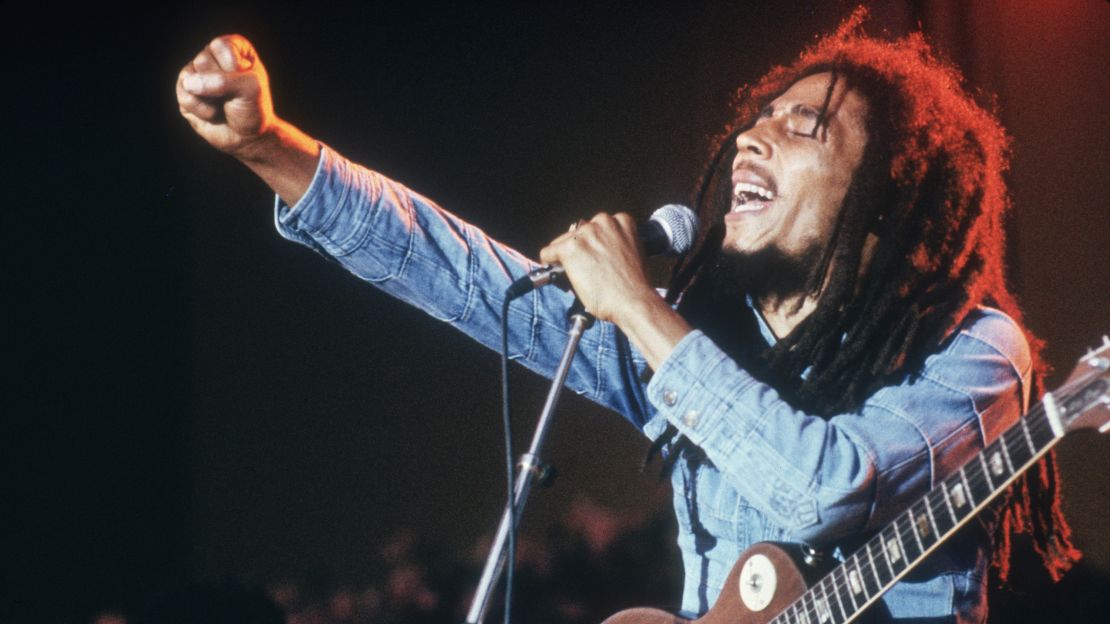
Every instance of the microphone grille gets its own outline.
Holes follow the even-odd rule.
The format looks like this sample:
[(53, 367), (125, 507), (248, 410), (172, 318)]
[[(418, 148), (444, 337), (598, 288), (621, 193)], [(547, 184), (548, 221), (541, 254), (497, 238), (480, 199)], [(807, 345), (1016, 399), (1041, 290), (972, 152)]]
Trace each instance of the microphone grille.
[(669, 252), (675, 255), (685, 254), (692, 248), (698, 231), (698, 217), (688, 206), (675, 204), (667, 204), (655, 210), (649, 219), (659, 224), (666, 232), (669, 243)]

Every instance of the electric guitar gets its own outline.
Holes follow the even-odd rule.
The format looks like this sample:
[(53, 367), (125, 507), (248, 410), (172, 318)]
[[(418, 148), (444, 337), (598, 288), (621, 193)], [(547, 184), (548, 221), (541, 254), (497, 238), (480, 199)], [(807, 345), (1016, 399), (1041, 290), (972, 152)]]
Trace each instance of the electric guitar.
[[(798, 544), (759, 542), (745, 551), (733, 567), (714, 606), (693, 624), (845, 624), (852, 621), (1009, 485), (1067, 433), (1081, 429), (1110, 430), (1110, 338), (1104, 337), (1102, 346), (1083, 357), (1065, 384), (1054, 393), (1046, 393), (1040, 402), (963, 467), (948, 477), (824, 576), (805, 564), (806, 550)], [(656, 609), (640, 608), (620, 611), (602, 624), (692, 624), (689, 620)]]

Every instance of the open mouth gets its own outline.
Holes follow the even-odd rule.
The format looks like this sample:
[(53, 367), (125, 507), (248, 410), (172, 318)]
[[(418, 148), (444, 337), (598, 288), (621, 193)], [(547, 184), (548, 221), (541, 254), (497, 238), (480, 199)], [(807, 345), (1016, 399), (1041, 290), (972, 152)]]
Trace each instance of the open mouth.
[(749, 182), (739, 182), (734, 185), (732, 197), (731, 213), (759, 211), (765, 208), (776, 198), (773, 190), (760, 185)]

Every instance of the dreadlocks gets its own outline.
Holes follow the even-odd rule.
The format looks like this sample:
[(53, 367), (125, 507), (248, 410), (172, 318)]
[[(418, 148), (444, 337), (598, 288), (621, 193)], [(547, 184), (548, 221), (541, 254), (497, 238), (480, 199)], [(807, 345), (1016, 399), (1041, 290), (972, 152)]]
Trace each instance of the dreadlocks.
[[(754, 375), (775, 386), (792, 406), (823, 418), (857, 409), (877, 390), (920, 372), (925, 360), (980, 304), (999, 308), (1021, 325), (1022, 315), (1004, 280), (1004, 216), (1009, 203), (1003, 175), (1007, 168), (1009, 140), (996, 118), (966, 94), (959, 71), (938, 59), (919, 33), (891, 43), (860, 33), (866, 11), (859, 9), (833, 34), (816, 42), (789, 66), (775, 68), (759, 82), (738, 92), (736, 120), (724, 134), (695, 195), (694, 204), (708, 226), (696, 250), (675, 268), (667, 297), (696, 326), (700, 326)], [(754, 124), (758, 111), (800, 79), (826, 71), (868, 101), (868, 143), (840, 211), (833, 236), (806, 281), (810, 294), (820, 294), (815, 310), (788, 335), (755, 358), (741, 347), (754, 324), (742, 298), (721, 299), (713, 273), (723, 237), (722, 211), (728, 211), (727, 154), (734, 153), (734, 138)], [(1029, 532), (1053, 579), (1058, 579), (1080, 555), (1070, 542), (1070, 529), (1060, 513), (1055, 458), (1050, 454), (1023, 478), (999, 507), (994, 565), (1001, 581), (1008, 577), (1011, 532)], [(1041, 342), (1029, 333), (1038, 396), (1045, 366), (1040, 357)], [(681, 438), (673, 444), (667, 470), (680, 453), (694, 459), (699, 451)], [(866, 265), (862, 249), (870, 233), (878, 241)], [(653, 448), (675, 435), (672, 429)]]

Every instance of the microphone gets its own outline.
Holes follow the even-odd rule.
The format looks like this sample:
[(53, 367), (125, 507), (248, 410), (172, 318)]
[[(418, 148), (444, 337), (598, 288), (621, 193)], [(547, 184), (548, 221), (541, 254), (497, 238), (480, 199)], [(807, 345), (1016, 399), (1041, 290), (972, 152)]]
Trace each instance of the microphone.
[[(667, 204), (654, 211), (648, 221), (639, 225), (638, 234), (644, 245), (646, 255), (679, 255), (687, 253), (692, 247), (698, 228), (698, 218), (690, 208), (682, 205)], [(564, 270), (558, 263), (537, 268), (527, 275), (513, 282), (505, 294), (510, 299), (514, 299), (535, 289), (551, 283), (564, 274)]]

